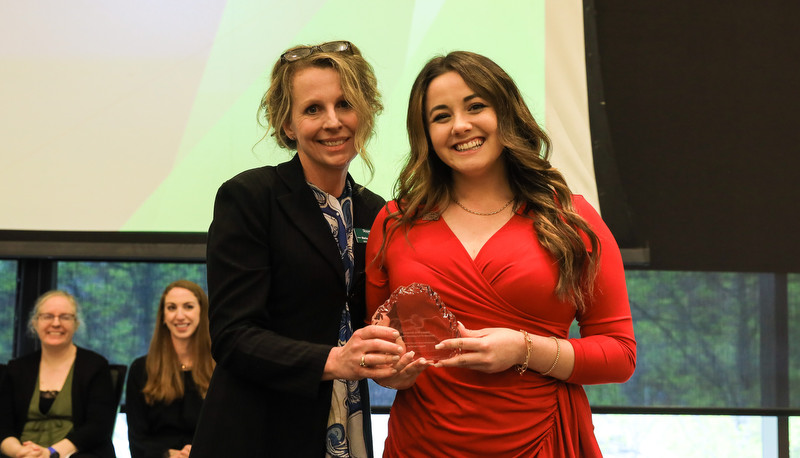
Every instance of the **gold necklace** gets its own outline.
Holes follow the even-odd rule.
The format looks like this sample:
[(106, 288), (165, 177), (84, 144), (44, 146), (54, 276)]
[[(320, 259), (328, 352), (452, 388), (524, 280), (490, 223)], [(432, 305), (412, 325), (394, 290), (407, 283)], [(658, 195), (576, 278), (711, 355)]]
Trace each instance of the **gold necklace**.
[(514, 200), (513, 196), (509, 201), (504, 204), (501, 208), (495, 211), (491, 212), (486, 212), (488, 213), (474, 211), (467, 208), (458, 201), (460, 200), (454, 198), (453, 201), (461, 208), (469, 213), (474, 214), (480, 216), (491, 216), (499, 213), (508, 207)]

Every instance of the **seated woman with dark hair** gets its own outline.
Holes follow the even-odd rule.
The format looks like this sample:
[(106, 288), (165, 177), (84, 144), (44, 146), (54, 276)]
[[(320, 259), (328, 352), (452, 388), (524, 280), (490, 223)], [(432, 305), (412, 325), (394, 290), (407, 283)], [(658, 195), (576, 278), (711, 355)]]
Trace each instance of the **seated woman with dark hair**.
[(40, 340), (42, 349), (11, 361), (0, 384), (0, 450), (4, 456), (19, 458), (100, 457), (116, 457), (111, 439), (117, 406), (112, 386), (111, 374), (107, 360), (99, 354), (76, 346), (73, 342), (73, 336), (79, 325), (78, 304), (73, 296), (63, 291), (51, 291), (44, 294), (37, 300), (29, 323), (30, 329)]
[(210, 345), (207, 296), (200, 286), (188, 280), (178, 280), (167, 286), (162, 295), (158, 309), (156, 323), (148, 354), (137, 359), (131, 365), (127, 385), (127, 398), (126, 403), (129, 441), (132, 458), (188, 457), (195, 428), (214, 366), (210, 351)]

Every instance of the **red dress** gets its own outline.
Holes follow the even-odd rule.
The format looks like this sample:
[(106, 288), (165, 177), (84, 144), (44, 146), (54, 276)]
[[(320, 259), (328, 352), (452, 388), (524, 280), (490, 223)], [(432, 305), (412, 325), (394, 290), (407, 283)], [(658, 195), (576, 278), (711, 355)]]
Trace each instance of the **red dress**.
[[(572, 320), (578, 320), (582, 338), (569, 340), (575, 351), (574, 372), (566, 382), (528, 371), (521, 377), (513, 368), (494, 374), (459, 368), (428, 368), (418, 377), (413, 387), (399, 391), (391, 409), (383, 457), (487, 457), (586, 457), (601, 456), (593, 431), (590, 406), (581, 385), (626, 381), (632, 374), (635, 366), (635, 342), (621, 256), (614, 238), (596, 211), (580, 196), (574, 196), (574, 205), (577, 212), (586, 219), (599, 238), (602, 248), (596, 292), (585, 313), (579, 315), (573, 307), (557, 299), (554, 293), (558, 272), (554, 259), (537, 241), (531, 219), (516, 214), (488, 240), (473, 261), (443, 219), (418, 222), (406, 237), (402, 228), (395, 232), (389, 242), (383, 267), (367, 262), (367, 291), (368, 317), (396, 288), (417, 282), (430, 285), (440, 296), (443, 302), (468, 329), (495, 327), (522, 329), (534, 334), (567, 338)], [(373, 224), (367, 248), (367, 260), (373, 259), (382, 242), (382, 225), (387, 213), (385, 208)]]

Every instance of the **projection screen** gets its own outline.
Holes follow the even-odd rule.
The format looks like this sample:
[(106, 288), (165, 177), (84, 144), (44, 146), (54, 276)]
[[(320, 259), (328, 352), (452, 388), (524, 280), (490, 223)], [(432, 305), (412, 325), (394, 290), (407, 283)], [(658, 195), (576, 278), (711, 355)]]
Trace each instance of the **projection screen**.
[(407, 150), (405, 115), (411, 83), (424, 62), (434, 55), (456, 49), (483, 53), (499, 63), (517, 82), (536, 117), (543, 122), (554, 141), (553, 163), (563, 172), (572, 188), (597, 206), (587, 109), (582, 2), (575, 0), (530, 1), (440, 0), (395, 1), (357, 0), (273, 0), (190, 1), (45, 0), (32, 2), (0, 1), (0, 124), (2, 143), (0, 231), (206, 232), (215, 193), (221, 183), (242, 170), (286, 161), (292, 153), (276, 147), (271, 137), (259, 142), (265, 131), (255, 122), (258, 103), (267, 86), (269, 71), (282, 50), (294, 45), (344, 39), (354, 42), (374, 66), (385, 107), (368, 148), (376, 166), (372, 178), (358, 160), (350, 168), (355, 178), (388, 199)]

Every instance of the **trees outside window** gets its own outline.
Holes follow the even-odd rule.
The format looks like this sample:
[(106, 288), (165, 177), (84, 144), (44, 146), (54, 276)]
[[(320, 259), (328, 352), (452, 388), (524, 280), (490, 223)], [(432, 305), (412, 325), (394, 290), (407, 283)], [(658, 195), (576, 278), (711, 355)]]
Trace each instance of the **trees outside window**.
[(170, 283), (179, 279), (191, 280), (207, 290), (205, 264), (127, 262), (59, 262), (57, 268), (57, 288), (66, 290), (75, 295), (81, 306), (82, 324), (75, 338), (77, 344), (101, 353), (112, 363), (129, 364), (137, 357), (147, 352), (154, 327), (156, 312), (163, 289)]
[(760, 326), (759, 274), (737, 273), (641, 271), (629, 270), (626, 276), (637, 344), (637, 367), (634, 376), (625, 384), (589, 386), (585, 388), (592, 405), (613, 406), (688, 407), (729, 407), (760, 408), (760, 381), (759, 358)]
[[(642, 426), (646, 423), (700, 421), (706, 429), (716, 424), (722, 437), (732, 427), (755, 448), (760, 437), (767, 443), (774, 435), (761, 418), (748, 416), (747, 409), (779, 408), (800, 409), (800, 274), (713, 272), (679, 272), (629, 269), (626, 276), (637, 341), (638, 360), (635, 375), (625, 384), (585, 386), (590, 402), (600, 413), (595, 419), (599, 432), (618, 421)], [(126, 364), (147, 352), (161, 293), (168, 283), (184, 277), (207, 289), (204, 263), (57, 261), (56, 265), (56, 287), (74, 293), (82, 307), (82, 326), (75, 338), (76, 343), (101, 353), (113, 363)], [(0, 363), (12, 358), (16, 332), (22, 332), (17, 320), (27, 320), (27, 316), (15, 316), (19, 260), (0, 260)], [(373, 410), (387, 414), (396, 392), (371, 384)], [(628, 432), (619, 435), (616, 427), (608, 427), (608, 437), (601, 438), (605, 447), (637, 448)], [(780, 386), (771, 374), (785, 379), (785, 402), (776, 406), (764, 400), (771, 386)], [(790, 416), (787, 428), (793, 454), (800, 453), (800, 421)], [(693, 408), (694, 413), (678, 412), (674, 415), (641, 415), (647, 408)], [(702, 409), (742, 409), (743, 415), (697, 415)], [(788, 358), (766, 361), (763, 347), (772, 345)], [(770, 310), (782, 308), (786, 319), (771, 320)], [(785, 361), (771, 372), (763, 367)], [(771, 291), (765, 284), (779, 286)], [(638, 415), (612, 415), (616, 412)], [(575, 325), (571, 335), (578, 335)], [(772, 420), (781, 417), (763, 417)]]
[(14, 320), (16, 297), (17, 261), (9, 260), (0, 260), (0, 363), (5, 363), (12, 357), (14, 336)]

